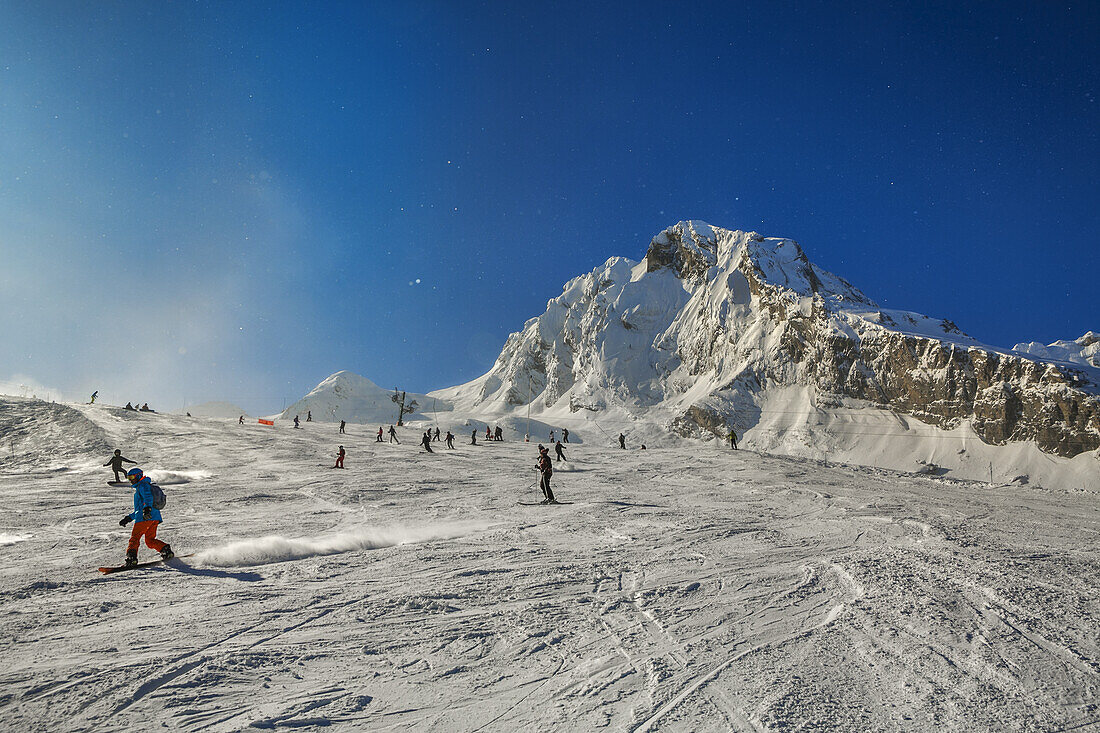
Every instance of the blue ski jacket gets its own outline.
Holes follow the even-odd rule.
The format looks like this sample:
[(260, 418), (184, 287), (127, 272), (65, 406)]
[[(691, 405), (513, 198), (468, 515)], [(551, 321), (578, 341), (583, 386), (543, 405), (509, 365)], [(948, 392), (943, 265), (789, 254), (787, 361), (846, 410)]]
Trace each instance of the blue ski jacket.
[(150, 510), (150, 519), (158, 522), (162, 521), (162, 516), (160, 510), (153, 508), (153, 498), (151, 488), (151, 482), (148, 477), (144, 477), (135, 484), (134, 505), (135, 511), (130, 515), (135, 522), (144, 521), (144, 510), (147, 506)]

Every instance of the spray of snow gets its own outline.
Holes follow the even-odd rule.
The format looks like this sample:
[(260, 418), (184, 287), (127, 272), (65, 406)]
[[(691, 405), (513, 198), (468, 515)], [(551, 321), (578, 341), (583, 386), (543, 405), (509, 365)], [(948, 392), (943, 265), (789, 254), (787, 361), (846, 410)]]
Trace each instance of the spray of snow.
[(478, 522), (449, 522), (419, 527), (392, 526), (383, 528), (365, 528), (355, 531), (324, 537), (287, 538), (279, 536), (270, 536), (237, 542), (199, 552), (195, 559), (196, 563), (210, 566), (229, 567), (260, 565), (314, 557), (381, 548), (440, 539), (451, 539), (486, 529), (489, 525)]
[(185, 484), (197, 480), (208, 478), (211, 474), (207, 471), (198, 470), (194, 471), (174, 471), (155, 469), (151, 469), (144, 472), (155, 483), (164, 485)]
[(30, 534), (25, 534), (21, 535), (17, 534), (0, 533), (0, 546), (12, 545), (14, 544), (32, 539), (34, 535)]

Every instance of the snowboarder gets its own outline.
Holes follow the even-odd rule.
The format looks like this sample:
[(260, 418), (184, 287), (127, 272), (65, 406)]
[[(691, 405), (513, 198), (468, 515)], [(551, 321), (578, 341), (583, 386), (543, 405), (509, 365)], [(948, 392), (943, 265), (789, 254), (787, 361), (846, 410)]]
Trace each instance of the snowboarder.
[(545, 498), (542, 503), (546, 504), (553, 503), (557, 503), (550, 485), (551, 479), (553, 472), (553, 468), (548, 449), (539, 444), (538, 448), (539, 452), (539, 456), (536, 466), (541, 474), (540, 487), (544, 494)]
[(618, 438), (619, 444), (621, 449), (625, 449), (625, 437), (623, 433), (620, 433), (619, 437)]
[(383, 428), (380, 426), (378, 430), (376, 438), (376, 442), (383, 442)]
[(400, 441), (397, 438), (395, 429), (392, 424), (389, 428), (389, 442), (396, 442), (400, 445)]
[(494, 433), (496, 442), (497, 441), (503, 442), (503, 433), (502, 429), (499, 425), (497, 427), (496, 425)]
[(421, 443), (425, 449), (429, 452), (434, 452), (431, 447), (431, 439), (429, 431), (425, 431), (422, 437)]
[(455, 436), (448, 430), (445, 437), (446, 444), (449, 449), (454, 449), (453, 441)]
[(477, 445), (477, 430), (476, 428), (472, 430), (471, 441), (471, 445)]
[(440, 441), (440, 431), (438, 427), (436, 427), (434, 431), (434, 435), (433, 440), (436, 442)]
[(148, 403), (144, 403), (139, 409), (140, 411), (155, 412), (155, 411), (150, 408), (149, 409)]
[(307, 410), (307, 415), (306, 422), (311, 422), (312, 420), (311, 410)]
[(136, 411), (136, 408), (134, 408), (131, 402), (127, 402), (127, 403), (124, 408), (125, 410)]
[(97, 390), (92, 393), (90, 401), (89, 405), (90, 404), (94, 404), (94, 403), (98, 396), (98, 390)]
[(567, 428), (562, 428), (562, 442), (569, 444), (569, 432)]
[(345, 430), (346, 422), (343, 420), (341, 420), (339, 429), (339, 433), (342, 434), (346, 434)]
[(564, 454), (561, 441), (557, 441), (555, 444), (555, 449), (557, 456), (557, 461), (566, 460)]
[(239, 418), (239, 422), (238, 423), (239, 425), (243, 425), (244, 423), (243, 416), (242, 414)]
[(121, 449), (116, 449), (112, 458), (110, 458), (108, 462), (102, 465), (106, 466), (110, 465), (114, 472), (114, 482), (121, 482), (120, 476), (120, 472), (123, 472), (122, 462), (134, 464), (136, 465), (136, 462), (121, 456)]
[(731, 428), (729, 432), (727, 437), (730, 442), (732, 449), (737, 450), (737, 435), (734, 429)]
[(295, 429), (299, 429), (300, 427), (299, 421), (299, 417), (300, 416), (296, 415), (293, 420)]
[(127, 548), (125, 567), (133, 567), (137, 565), (137, 554), (140, 542), (143, 537), (147, 546), (160, 554), (165, 561), (175, 557), (170, 545), (156, 538), (157, 527), (162, 520), (161, 511), (153, 507), (153, 495), (151, 482), (143, 473), (141, 469), (135, 467), (127, 472), (127, 476), (134, 488), (134, 512), (123, 517), (118, 525), (124, 527), (133, 520), (134, 524)]
[(343, 469), (346, 467), (343, 465), (345, 456), (345, 449), (341, 444), (336, 458), (336, 462), (333, 468), (338, 468)]

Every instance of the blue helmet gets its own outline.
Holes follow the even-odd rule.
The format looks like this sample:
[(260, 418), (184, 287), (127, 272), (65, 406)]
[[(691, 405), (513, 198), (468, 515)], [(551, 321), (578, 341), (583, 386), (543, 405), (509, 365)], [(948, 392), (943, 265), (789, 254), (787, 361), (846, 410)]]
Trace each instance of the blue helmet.
[(131, 479), (136, 481), (140, 481), (144, 476), (143, 471), (138, 468), (135, 468), (128, 470), (126, 476)]

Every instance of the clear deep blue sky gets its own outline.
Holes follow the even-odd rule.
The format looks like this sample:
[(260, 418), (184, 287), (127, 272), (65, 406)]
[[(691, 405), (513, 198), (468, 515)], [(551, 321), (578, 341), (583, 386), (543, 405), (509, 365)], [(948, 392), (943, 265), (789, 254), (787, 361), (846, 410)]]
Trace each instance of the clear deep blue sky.
[(844, 277), (885, 306), (950, 318), (971, 335), (996, 346), (1071, 338), (1099, 328), (1100, 142), (1100, 5), (1094, 2), (732, 3), (621, 3), (403, 2), (330, 4), (191, 2), (0, 2), (0, 380), (23, 377), (79, 397), (98, 388), (108, 401), (142, 400), (167, 409), (218, 398), (257, 412), (276, 411), (337, 369), (351, 369), (386, 387), (423, 391), (468, 381), (490, 368), (507, 335), (544, 309), (565, 282), (617, 254), (639, 260), (655, 233), (686, 218), (798, 240), (815, 263)]

